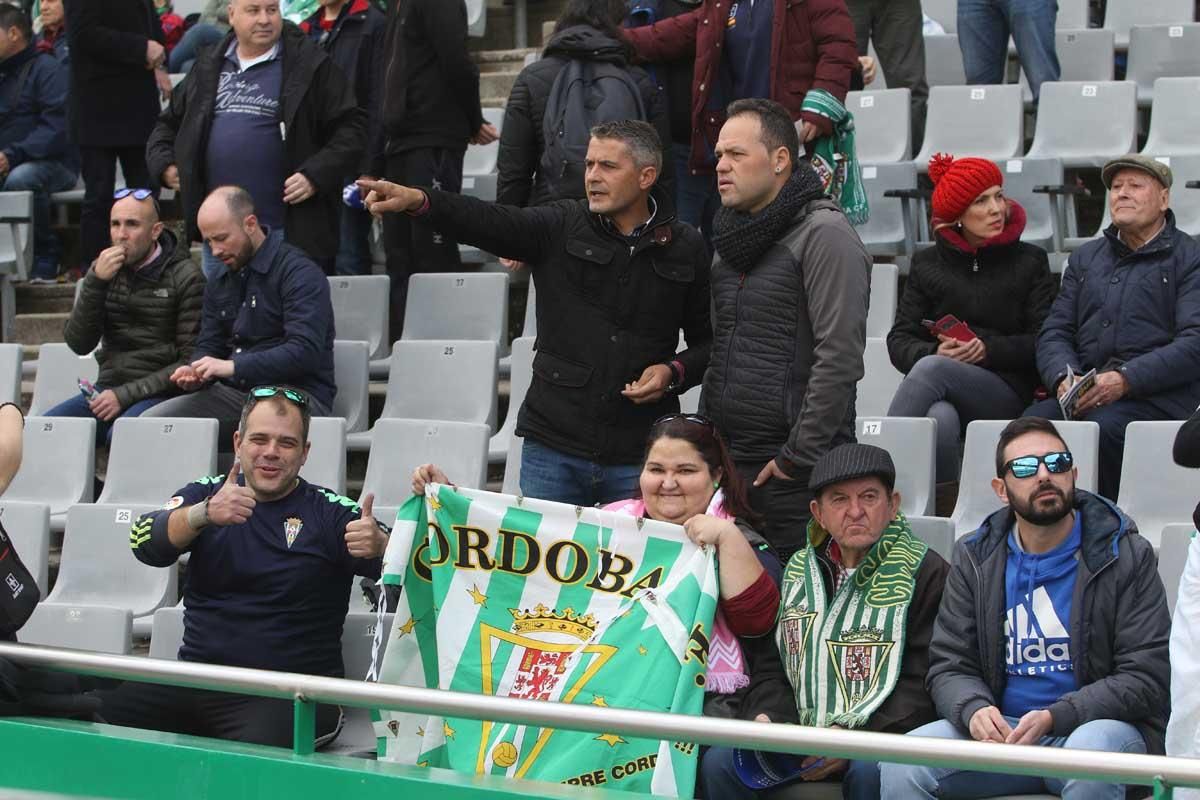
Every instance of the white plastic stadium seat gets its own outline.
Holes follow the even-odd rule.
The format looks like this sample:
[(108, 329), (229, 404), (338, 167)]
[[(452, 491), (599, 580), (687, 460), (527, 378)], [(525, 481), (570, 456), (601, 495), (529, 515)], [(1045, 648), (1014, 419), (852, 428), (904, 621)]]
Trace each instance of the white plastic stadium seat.
[(13, 501), (0, 501), (0, 520), (21, 560), (37, 582), (42, 598), (50, 592), (49, 580), (50, 515), (48, 506), (42, 503), (28, 503)]
[(418, 273), (410, 276), (402, 340), (472, 340), (495, 341), (499, 347), (507, 341), (509, 277), (506, 273), (461, 272), (457, 273)]
[(925, 139), (916, 160), (918, 170), (925, 171), (932, 155), (937, 152), (968, 153), (976, 157), (1000, 160), (1017, 156), (1023, 146), (1023, 103), (1019, 86), (1013, 85), (989, 86), (935, 86), (930, 89)]
[(359, 340), (368, 342), (370, 358), (386, 357), (389, 343), (390, 278), (386, 275), (364, 275), (360, 276), (331, 276), (329, 280), (334, 317), (335, 338), (345, 340)]
[(1150, 106), (1154, 96), (1154, 81), (1163, 77), (1193, 77), (1200, 74), (1200, 24), (1174, 24), (1170, 25), (1135, 26), (1131, 29), (1127, 71), (1127, 79), (1135, 82), (1138, 105), (1144, 107)]
[(33, 263), (33, 193), (25, 191), (19, 192), (0, 192), (0, 273), (11, 275), (20, 280), (28, 279)]
[(921, 5), (924, 14), (939, 23), (947, 33), (955, 33), (957, 29), (957, 0), (922, 0)]
[(890, 331), (894, 321), (897, 306), (898, 284), (898, 267), (893, 263), (880, 263), (873, 266), (871, 275), (869, 309), (866, 325), (866, 335), (870, 337), (885, 338)]
[(1110, 158), (1135, 151), (1137, 127), (1136, 87), (1131, 81), (1063, 82), (1046, 82), (1042, 85), (1036, 132), (1027, 156), (1031, 158), (1061, 158), (1065, 168), (1100, 167)]
[(926, 78), (929, 86), (962, 86), (967, 84), (963, 60), (957, 35), (952, 33), (942, 34), (924, 35), (924, 41), (926, 64)]
[(96, 420), (92, 418), (48, 418), (31, 416), (26, 419), (23, 437), (23, 454), (21, 467), (3, 495), (3, 500), (43, 503), (50, 507), (52, 529), (62, 531), (68, 508), (77, 503), (92, 501), (94, 490), (95, 438)]
[(1193, 236), (1200, 234), (1200, 191), (1184, 186), (1188, 181), (1200, 179), (1200, 153), (1177, 156), (1169, 156), (1153, 155), (1155, 159), (1172, 168), (1174, 176), (1174, 187), (1170, 199), (1170, 206), (1175, 215), (1176, 226), (1182, 231)]
[(1154, 94), (1156, 101), (1151, 109), (1149, 127), (1143, 153), (1169, 155), (1200, 154), (1200, 138), (1194, 134), (1200, 127), (1200, 77), (1170, 77), (1157, 79), (1154, 84)]
[(909, 516), (908, 521), (915, 536), (926, 544), (948, 562), (951, 561), (955, 540), (955, 529), (954, 522), (947, 518), (932, 516)]
[[(497, 163), (499, 148), (499, 140), (485, 145), (468, 145), (463, 162), (462, 193), (492, 203), (496, 198), (498, 175)], [(504, 108), (482, 108), (485, 121), (491, 123), (499, 133), (503, 131)]]
[(331, 416), (345, 418), (347, 431), (352, 432), (362, 431), (367, 427), (369, 416), (369, 373), (368, 342), (353, 340), (334, 340), (334, 365), (337, 393), (335, 397)]
[(155, 418), (118, 418), (114, 425), (105, 484), (97, 503), (145, 504), (154, 507), (163, 505), (183, 486), (202, 477), (214, 475), (217, 471), (218, 421), (213, 419), (159, 417)]
[(1189, 23), (1193, 21), (1194, 9), (1194, 0), (1107, 0), (1103, 27), (1115, 32), (1117, 49), (1121, 50), (1129, 46), (1131, 27), (1137, 25), (1153, 25)]
[[(1100, 29), (1056, 30), (1056, 50), (1060, 65), (1060, 81), (1081, 81), (1085, 82), (1112, 81), (1114, 77), (1115, 41), (1113, 31)], [(1032, 95), (1025, 73), (1022, 68), (1019, 78), (1025, 103), (1032, 104)], [(1063, 13), (1060, 5), (1060, 18)]]
[[(348, 613), (343, 626), (342, 643), (342, 655), (346, 680), (365, 680), (370, 669), (374, 643), (377, 627), (381, 632), (377, 658), (382, 659), (393, 623), (394, 614), (384, 614), (382, 619), (375, 613)], [(369, 709), (344, 707), (343, 728), (330, 746), (324, 751), (341, 754), (375, 754), (377, 746), (377, 741)]]
[(149, 653), (150, 657), (168, 660), (178, 660), (178, 652), (183, 640), (184, 608), (181, 604), (157, 609), (153, 616), (152, 630)]
[(93, 355), (78, 356), (64, 343), (48, 343), (40, 345), (37, 363), (37, 370), (29, 415), (37, 416), (79, 393), (78, 380), (84, 379), (94, 383), (98, 375), (98, 363)]
[(1158, 572), (1163, 583), (1170, 612), (1174, 613), (1182, 576), (1195, 530), (1195, 525), (1191, 523), (1167, 524), (1162, 530), (1158, 553)]
[(520, 484), (520, 478), (523, 442), (523, 437), (514, 436), (507, 454), (502, 489), (502, 493), (513, 495), (521, 495)]
[(510, 380), (509, 404), (503, 424), (489, 442), (489, 463), (502, 463), (514, 438), (518, 415), (532, 379), (532, 366), (535, 337), (522, 337), (513, 341)]
[(1191, 521), (1199, 482), (1196, 471), (1176, 465), (1171, 456), (1174, 440), (1182, 421), (1136, 421), (1126, 427), (1118, 505), (1135, 522), (1141, 535), (1158, 548), (1164, 527), (1171, 524)]
[(856, 154), (862, 164), (894, 163), (909, 160), (911, 156), (911, 94), (908, 88), (847, 93), (845, 108), (854, 116)]
[(300, 472), (300, 476), (310, 483), (329, 489), (339, 494), (344, 494), (346, 489), (346, 452), (345, 448), (346, 426), (345, 420), (339, 417), (311, 418), (309, 435), (310, 449), (306, 463)]
[(437, 464), (455, 485), (479, 489), (486, 486), (488, 428), (476, 423), (404, 419), (381, 419), (375, 426), (361, 497), (373, 492), (377, 505), (387, 507), (400, 506), (410, 495), (410, 476), (416, 467), (426, 463)]
[(896, 488), (901, 494), (901, 510), (909, 517), (928, 515), (934, 510), (936, 420), (925, 417), (859, 417), (856, 422), (856, 437), (859, 442), (883, 448), (890, 453), (897, 467)]
[(864, 188), (867, 194), (870, 213), (867, 223), (856, 226), (856, 230), (871, 256), (894, 256), (910, 254), (912, 242), (917, 236), (917, 213), (915, 204), (910, 208), (907, 226), (904, 217), (906, 203), (901, 198), (884, 196), (886, 192), (893, 190), (915, 190), (917, 186), (917, 169), (912, 161), (892, 164), (865, 164), (861, 167)]
[(1027, 222), (1021, 240), (1049, 250), (1054, 238), (1054, 209), (1049, 194), (1034, 192), (1035, 188), (1041, 186), (1061, 186), (1064, 182), (1064, 175), (1061, 161), (1057, 159), (1024, 159), (1017, 158), (1000, 161), (999, 166), (1004, 175), (1004, 194), (1019, 203), (1027, 213)]
[(0, 344), (0, 403), (5, 402), (20, 403), (21, 387), (22, 355), (22, 346), (18, 344)]
[(40, 645), (114, 654), (131, 654), (132, 617), (128, 609), (91, 605), (78, 605), (43, 602), (36, 607), (33, 614), (17, 634), (18, 639), (22, 644)]
[(864, 375), (857, 385), (856, 413), (860, 416), (882, 417), (886, 415), (894, 394), (904, 376), (891, 363), (885, 340), (881, 338), (867, 338), (864, 354)]

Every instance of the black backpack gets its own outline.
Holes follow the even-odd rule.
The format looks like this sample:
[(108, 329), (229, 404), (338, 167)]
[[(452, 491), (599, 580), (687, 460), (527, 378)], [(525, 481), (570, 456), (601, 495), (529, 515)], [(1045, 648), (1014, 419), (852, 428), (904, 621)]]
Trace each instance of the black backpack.
[(543, 136), (545, 145), (538, 171), (545, 181), (551, 197), (555, 199), (584, 197), (585, 160), (592, 127), (600, 123), (627, 119), (648, 120), (639, 88), (627, 69), (612, 63), (572, 59), (560, 70), (550, 90), (543, 117)]

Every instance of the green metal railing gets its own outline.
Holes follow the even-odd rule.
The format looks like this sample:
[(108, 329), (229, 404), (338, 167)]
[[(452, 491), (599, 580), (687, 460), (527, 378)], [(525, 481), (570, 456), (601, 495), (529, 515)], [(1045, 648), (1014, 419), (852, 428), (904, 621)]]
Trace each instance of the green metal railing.
[[(868, 732), (783, 725), (544, 702), (258, 670), (0, 643), (0, 657), (22, 664), (88, 675), (294, 700), (294, 751), (54, 720), (0, 720), (0, 746), (7, 746), (14, 763), (0, 764), (0, 786), (97, 794), (106, 797), (163, 797), (162, 772), (174, 774), (175, 800), (272, 796), (296, 798), (344, 795), (349, 787), (368, 788), (424, 787), (425, 795), (442, 798), (621, 797), (627, 793), (473, 776), (314, 753), (315, 702), (412, 712), (595, 732), (615, 732), (646, 738), (921, 765), (954, 765), (962, 769), (1151, 786), (1156, 799), (1171, 799), (1173, 787), (1200, 787), (1200, 759), (1193, 759), (932, 739)], [(89, 783), (74, 773), (82, 761), (102, 769), (124, 769), (117, 784), (96, 774)], [(205, 782), (202, 792), (180, 777), (194, 774)], [(267, 782), (273, 787), (269, 795), (251, 791)], [(70, 746), (70, 755), (43, 752)], [(57, 773), (42, 774), (57, 763)]]

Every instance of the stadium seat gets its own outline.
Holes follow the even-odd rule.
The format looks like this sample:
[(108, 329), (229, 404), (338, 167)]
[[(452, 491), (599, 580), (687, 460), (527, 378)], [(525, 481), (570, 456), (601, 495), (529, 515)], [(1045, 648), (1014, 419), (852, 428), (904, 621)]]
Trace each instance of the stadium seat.
[[(1004, 505), (992, 488), (991, 481), (995, 476), (995, 453), (1000, 434), (1009, 420), (976, 420), (967, 424), (957, 503), (951, 517), (955, 524), (958, 538), (973, 532), (986, 517)], [(1092, 492), (1096, 489), (1099, 449), (1099, 426), (1093, 421), (1054, 421), (1055, 426), (1072, 452), (1078, 472), (1077, 488)]]
[(926, 79), (929, 86), (963, 86), (967, 83), (962, 56), (957, 35), (952, 33), (924, 35)]
[(371, 492), (375, 494), (376, 505), (388, 508), (401, 505), (410, 495), (410, 476), (416, 467), (430, 462), (439, 466), (454, 484), (462, 487), (480, 489), (486, 487), (488, 429), (483, 425), (476, 423), (407, 419), (381, 419), (375, 426), (361, 497)]
[(917, 169), (924, 172), (932, 155), (938, 152), (965, 154), (995, 160), (1011, 158), (1019, 154), (1023, 146), (1023, 105), (1020, 88), (1014, 84), (988, 86), (935, 86), (930, 89), (925, 139), (916, 160)]
[[(352, 612), (347, 615), (343, 626), (342, 643), (342, 655), (346, 680), (366, 680), (371, 666), (377, 629), (381, 630), (377, 656), (381, 662), (393, 623), (394, 614), (384, 614), (381, 618), (377, 613)], [(373, 755), (377, 748), (377, 740), (369, 708), (343, 707), (344, 725), (336, 739), (323, 751), (349, 755)]]
[[(888, 256), (911, 255), (913, 243), (918, 237), (919, 215), (914, 204), (899, 197), (888, 197), (885, 193), (894, 190), (917, 190), (917, 167), (911, 162), (890, 164), (863, 164), (862, 169), (863, 184), (867, 194), (870, 213), (867, 223), (856, 226), (856, 230), (871, 256)], [(907, 206), (909, 217), (907, 226), (904, 214)]]
[(699, 409), (700, 398), (702, 391), (702, 385), (698, 385), (679, 396), (680, 409), (681, 413), (692, 414), (698, 413)]
[(170, 660), (178, 660), (178, 651), (182, 644), (185, 608), (181, 605), (174, 605), (160, 608), (156, 610), (153, 616), (152, 631), (150, 639), (149, 654), (151, 658)]
[(1027, 213), (1026, 228), (1020, 239), (1044, 249), (1050, 249), (1054, 240), (1055, 208), (1050, 195), (1033, 191), (1036, 187), (1064, 185), (1064, 175), (1061, 161), (1057, 159), (1023, 159), (1018, 158), (1001, 161), (999, 166), (1004, 175), (1004, 194), (1019, 203)]
[(0, 403), (9, 402), (20, 404), (21, 396), (22, 350), (21, 344), (0, 344)]
[(867, 338), (863, 359), (864, 375), (857, 384), (856, 412), (858, 416), (881, 417), (886, 415), (895, 392), (904, 376), (891, 363), (885, 340), (881, 338)]
[(955, 542), (955, 529), (954, 522), (947, 518), (932, 516), (907, 516), (914, 535), (926, 544), (948, 562), (951, 561)]
[(502, 489), (503, 494), (520, 495), (520, 478), (523, 443), (523, 437), (514, 436), (507, 454)]
[(329, 278), (335, 326), (336, 339), (367, 341), (369, 346), (369, 357), (373, 359), (387, 356), (389, 327), (390, 279), (388, 275), (364, 275), (360, 276), (333, 276)]
[[(536, 316), (536, 298), (535, 283), (531, 278), (527, 284), (527, 295), (521, 337), (535, 338), (537, 329)], [(509, 354), (501, 357), (499, 361), (499, 377), (506, 377), (510, 376), (512, 364), (512, 356), (511, 351)]]
[(93, 355), (78, 356), (64, 343), (45, 343), (40, 346), (37, 362), (37, 369), (29, 415), (37, 416), (77, 394), (80, 390), (78, 384), (79, 379), (85, 379), (94, 383), (98, 375), (98, 363)]
[(338, 416), (325, 418), (312, 418), (309, 433), (310, 449), (306, 463), (299, 473), (309, 483), (329, 489), (339, 494), (344, 494), (346, 490), (346, 451), (345, 447), (346, 421)]
[(911, 156), (911, 94), (908, 88), (847, 93), (845, 106), (854, 118), (856, 153), (861, 164), (895, 163), (909, 160)]
[(870, 337), (885, 338), (890, 331), (894, 321), (896, 311), (898, 291), (898, 268), (892, 263), (873, 264), (871, 275), (869, 309), (866, 324), (866, 335)]
[(1164, 77), (1192, 77), (1200, 74), (1200, 24), (1178, 24), (1174, 25), (1135, 26), (1131, 28), (1126, 77), (1135, 84), (1138, 106), (1149, 107), (1154, 97), (1155, 80)]
[(458, 272), (454, 273), (415, 273), (409, 280), (402, 340), (470, 340), (493, 341), (502, 349), (507, 343), (509, 277), (502, 273)]
[(368, 343), (357, 340), (334, 340), (334, 365), (337, 393), (335, 397), (331, 416), (345, 419), (347, 432), (358, 432), (366, 429), (369, 419), (369, 363)]
[(1059, 0), (1056, 21), (1056, 30), (1074, 30), (1090, 28), (1089, 12), (1089, 0)]
[(534, 337), (522, 337), (513, 341), (510, 380), (509, 404), (503, 425), (490, 439), (488, 459), (490, 463), (504, 463), (511, 442), (515, 435), (518, 414), (532, 379), (532, 369)]
[(1156, 547), (1160, 545), (1163, 530), (1168, 524), (1184, 523), (1191, 520), (1200, 481), (1195, 471), (1176, 465), (1171, 457), (1175, 437), (1182, 421), (1136, 421), (1127, 426), (1119, 494), (1117, 505), (1136, 522), (1140, 533)]
[(0, 273), (12, 276), (18, 280), (27, 280), (33, 265), (33, 193), (25, 191), (17, 192), (0, 192)]
[(96, 503), (143, 504), (158, 507), (165, 503), (182, 487), (200, 478), (217, 474), (218, 423), (215, 419), (161, 417), (157, 418), (119, 418), (115, 421), (104, 487)]
[(4, 500), (0, 502), (0, 523), (9, 536), (17, 553), (27, 569), (37, 582), (42, 598), (46, 597), (50, 590), (49, 582), (50, 508), (43, 503), (30, 503)]
[(947, 33), (955, 33), (957, 29), (957, 0), (922, 0), (921, 5), (924, 14), (939, 23)]
[(482, 37), (486, 32), (487, 8), (486, 0), (465, 0), (467, 9), (468, 25), (468, 35), (472, 37)]
[(26, 420), (23, 436), (23, 454), (21, 468), (3, 495), (4, 502), (16, 501), (42, 503), (50, 507), (52, 530), (61, 531), (65, 523), (67, 510), (76, 503), (91, 503), (94, 493), (95, 435), (96, 422), (95, 418), (47, 418), (30, 416)]
[[(1114, 62), (1115, 48), (1113, 31), (1100, 29), (1056, 30), (1056, 50), (1060, 65), (1060, 81), (1112, 81), (1114, 77)], [(1032, 103), (1032, 95), (1022, 68), (1019, 78), (1026, 104)], [(1060, 22), (1064, 5), (1060, 2)]]
[(895, 488), (901, 493), (901, 510), (910, 517), (932, 514), (934, 509), (936, 420), (925, 417), (864, 417), (860, 415), (855, 423), (858, 442), (883, 448), (889, 452), (898, 468)]
[(1085, 82), (1063, 81), (1043, 83), (1035, 136), (1027, 156), (1031, 158), (1061, 158), (1065, 168), (1100, 167), (1110, 158), (1136, 151), (1137, 124), (1136, 87), (1131, 81)]
[(1154, 94), (1156, 101), (1150, 110), (1150, 119), (1144, 153), (1182, 155), (1200, 154), (1200, 138), (1195, 135), (1200, 128), (1200, 77), (1160, 78), (1154, 82)]
[[(496, 342), (487, 341), (401, 341), (393, 345), (386, 399), (380, 418), (399, 418), (419, 420), (444, 420), (478, 423), (493, 428), (496, 412), (496, 387), (497, 383)], [(371, 447), (372, 431), (348, 434), (348, 447), (352, 450), (365, 450)]]
[(39, 604), (30, 618), (17, 634), (18, 641), (24, 644), (39, 645), (113, 654), (130, 654), (132, 650), (132, 616), (128, 609), (93, 605), (80, 605), (44, 602)]
[[(494, 202), (496, 198), (498, 177), (497, 164), (499, 145), (499, 140), (486, 145), (468, 145), (463, 162), (462, 193), (489, 202)], [(485, 121), (493, 124), (499, 133), (503, 129), (504, 108), (482, 108)]]
[(1200, 180), (1200, 154), (1188, 155), (1152, 156), (1173, 170), (1174, 182), (1170, 198), (1170, 206), (1175, 215), (1176, 226), (1182, 231), (1193, 236), (1200, 234), (1200, 192), (1185, 185), (1189, 181)]
[(1136, 25), (1156, 25), (1189, 23), (1193, 21), (1194, 9), (1194, 0), (1107, 0), (1103, 28), (1114, 31), (1117, 50), (1123, 50), (1130, 45), (1130, 29)]
[(1174, 613), (1181, 580), (1196, 527), (1193, 523), (1169, 524), (1163, 527), (1158, 552), (1158, 573), (1164, 585), (1169, 610)]

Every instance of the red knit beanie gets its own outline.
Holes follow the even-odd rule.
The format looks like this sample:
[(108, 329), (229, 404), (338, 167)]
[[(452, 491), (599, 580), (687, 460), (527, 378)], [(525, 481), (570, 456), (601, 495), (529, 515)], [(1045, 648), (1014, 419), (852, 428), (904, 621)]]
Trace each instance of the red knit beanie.
[(937, 153), (929, 162), (928, 174), (934, 185), (932, 197), (932, 208), (934, 217), (945, 222), (953, 222), (961, 216), (980, 194), (992, 187), (1003, 185), (1003, 177), (998, 167), (990, 160), (978, 158), (964, 158), (956, 160), (952, 155)]

